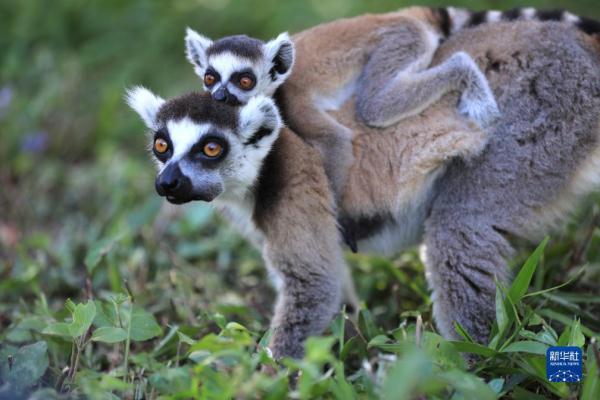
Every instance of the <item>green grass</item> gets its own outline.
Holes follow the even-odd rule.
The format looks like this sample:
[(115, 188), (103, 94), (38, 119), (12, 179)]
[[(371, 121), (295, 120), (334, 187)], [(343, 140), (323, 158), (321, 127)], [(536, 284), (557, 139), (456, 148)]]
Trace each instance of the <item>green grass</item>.
[[(389, 10), (409, 4), (392, 0), (365, 3), (355, 0), (338, 3), (292, 1), (255, 4), (232, 0), (155, 2), (106, 0), (81, 2), (57, 0), (50, 7), (39, 1), (0, 2), (0, 158), (0, 387), (0, 399), (33, 398), (207, 398), (417, 398), (464, 399), (477, 398), (600, 398), (598, 340), (600, 329), (600, 195), (590, 199), (569, 222), (563, 232), (553, 234), (546, 247), (526, 262), (534, 247), (529, 243), (517, 243), (518, 253), (511, 263), (518, 278), (513, 286), (498, 290), (497, 320), (490, 346), (442, 340), (432, 324), (430, 300), (421, 263), (413, 249), (391, 259), (347, 254), (364, 308), (357, 323), (339, 315), (323, 337), (309, 340), (306, 359), (273, 364), (264, 348), (274, 297), (258, 253), (203, 204), (192, 204), (174, 216), (153, 192), (154, 171), (138, 119), (122, 102), (124, 87), (143, 83), (167, 97), (199, 86), (183, 55), (183, 31), (187, 24), (215, 37), (240, 31), (266, 39), (284, 30), (296, 31), (328, 19), (370, 11)], [(555, 343), (583, 345), (585, 356), (585, 381), (581, 384), (547, 384), (545, 377), (544, 348)], [(553, 2), (543, 6), (568, 6), (577, 13), (600, 17), (600, 9), (595, 2)], [(476, 8), (510, 8), (515, 2), (481, 1)], [(470, 366), (460, 355), (461, 350), (480, 355)], [(289, 376), (299, 376), (296, 388), (290, 393)], [(265, 364), (275, 371), (271, 374), (260, 373)]]
[[(150, 196), (147, 203), (117, 219), (98, 236), (82, 243), (63, 244), (80, 247), (83, 265), (75, 270), (61, 270), (60, 255), (65, 248), (53, 248), (51, 238), (38, 234), (17, 247), (24, 273), (7, 276), (1, 283), (3, 326), (0, 351), (0, 396), (32, 390), (41, 398), (86, 396), (92, 398), (289, 398), (414, 398), (417, 394), (429, 398), (524, 398), (549, 397), (595, 399), (600, 395), (597, 344), (590, 344), (600, 337), (598, 282), (600, 265), (596, 260), (564, 271), (557, 268), (573, 257), (555, 242), (544, 252), (545, 241), (525, 262), (510, 288), (498, 288), (496, 321), (490, 346), (485, 347), (469, 341), (447, 342), (431, 326), (430, 308), (421, 265), (413, 251), (393, 260), (353, 255), (349, 257), (365, 306), (355, 324), (344, 315), (337, 316), (325, 337), (309, 339), (304, 360), (285, 360), (280, 366), (271, 360), (264, 345), (268, 339), (267, 321), (273, 293), (268, 289), (258, 255), (226, 227), (216, 223), (210, 210), (204, 205), (192, 205), (163, 233), (152, 224), (161, 205)], [(549, 344), (583, 346), (586, 356), (583, 384), (549, 384), (545, 377), (545, 351)], [(585, 247), (585, 243), (564, 236), (561, 242), (574, 249)], [(470, 367), (459, 354), (463, 350), (480, 356)], [(288, 378), (301, 371), (296, 389), (289, 389)], [(582, 239), (593, 245), (600, 240), (597, 232)], [(275, 374), (260, 373), (264, 365), (272, 367)], [(78, 301), (62, 302), (66, 293)], [(29, 374), (16, 373), (28, 368)]]

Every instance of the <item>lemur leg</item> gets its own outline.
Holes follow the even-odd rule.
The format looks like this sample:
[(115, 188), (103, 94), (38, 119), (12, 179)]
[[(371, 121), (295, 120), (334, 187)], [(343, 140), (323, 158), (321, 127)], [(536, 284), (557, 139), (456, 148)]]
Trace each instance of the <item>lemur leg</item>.
[(463, 91), (458, 109), (461, 113), (477, 122), (480, 126), (485, 127), (492, 123), (500, 114), (493, 94), (485, 77), (471, 57), (462, 51), (456, 53), (440, 65), (427, 69), (438, 43), (432, 32), (428, 34), (420, 27), (406, 24), (391, 29), (385, 32), (379, 46), (375, 49), (363, 71), (357, 92), (357, 114), (365, 124), (376, 127), (387, 127), (408, 116), (418, 114), (450, 91), (456, 90)]
[(455, 322), (459, 322), (478, 343), (487, 343), (490, 330), (495, 314), (495, 304), (496, 280), (506, 285), (510, 275), (505, 259), (512, 251), (510, 245), (492, 225), (486, 223), (485, 216), (471, 216), (463, 215), (457, 219), (455, 214), (446, 212), (442, 209), (435, 209), (427, 222), (425, 240), (422, 256), (426, 269), (426, 277), (432, 293), (433, 315), (438, 329), (443, 336), (450, 339), (460, 338), (455, 329)]
[[(324, 111), (316, 108), (311, 99), (307, 101), (298, 100), (288, 104), (288, 124), (292, 130), (299, 133), (304, 140), (319, 151), (328, 180), (334, 196), (338, 201), (347, 180), (347, 175), (354, 160), (352, 143), (353, 131), (342, 125)], [(310, 118), (305, 117), (310, 114)]]
[(280, 275), (282, 284), (280, 288), (272, 322), (273, 335), (269, 346), (276, 359), (286, 356), (300, 359), (304, 355), (303, 343), (309, 336), (321, 334), (328, 326), (335, 314), (341, 310), (343, 282), (340, 278), (340, 268), (346, 268), (340, 250), (333, 252), (338, 253), (337, 260), (327, 260), (329, 255), (315, 255), (314, 260), (309, 260), (306, 255), (298, 256), (291, 254), (286, 254), (282, 251), (270, 251), (265, 257), (272, 266)]

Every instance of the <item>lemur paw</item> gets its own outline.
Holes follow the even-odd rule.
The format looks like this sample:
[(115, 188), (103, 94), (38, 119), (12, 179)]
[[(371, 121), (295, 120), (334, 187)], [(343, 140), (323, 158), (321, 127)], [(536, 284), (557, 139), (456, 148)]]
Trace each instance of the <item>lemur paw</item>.
[(489, 86), (488, 81), (475, 62), (469, 55), (463, 52), (458, 52), (453, 57), (458, 62), (462, 64), (469, 72), (469, 77), (466, 83), (466, 87), (463, 92), (458, 106), (459, 112), (466, 117), (471, 119), (483, 128), (487, 127), (494, 123), (500, 116), (500, 112), (493, 93)]
[(472, 120), (482, 128), (486, 128), (493, 124), (500, 116), (500, 112), (493, 96), (489, 97), (485, 96), (471, 96), (468, 92), (464, 92), (460, 100), (458, 107), (460, 114)]

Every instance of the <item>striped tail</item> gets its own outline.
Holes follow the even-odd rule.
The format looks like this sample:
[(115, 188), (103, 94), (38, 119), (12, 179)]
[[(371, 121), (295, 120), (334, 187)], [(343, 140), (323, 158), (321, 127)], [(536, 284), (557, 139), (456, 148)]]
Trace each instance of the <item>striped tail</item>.
[(586, 17), (580, 17), (564, 10), (537, 10), (533, 8), (517, 8), (505, 11), (481, 11), (475, 12), (464, 9), (450, 7), (436, 9), (442, 32), (447, 36), (462, 29), (477, 26), (486, 23), (505, 21), (527, 20), (540, 21), (552, 21), (569, 23), (588, 35), (593, 35), (600, 34), (600, 22)]

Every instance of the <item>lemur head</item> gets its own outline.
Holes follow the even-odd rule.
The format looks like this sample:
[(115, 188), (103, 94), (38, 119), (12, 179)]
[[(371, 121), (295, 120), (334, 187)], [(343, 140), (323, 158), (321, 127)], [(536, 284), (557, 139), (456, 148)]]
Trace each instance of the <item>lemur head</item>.
[(209, 91), (215, 100), (226, 102), (231, 105), (244, 104), (251, 98), (258, 95), (272, 96), (277, 88), (284, 82), (291, 72), (294, 60), (294, 47), (287, 33), (283, 33), (273, 40), (266, 42), (243, 35), (230, 36), (214, 41), (188, 28), (185, 40), (187, 58), (194, 66), (195, 71), (203, 80), (204, 88)]
[(246, 105), (237, 107), (214, 101), (209, 94), (194, 92), (165, 101), (144, 88), (137, 87), (127, 92), (127, 102), (140, 116), (151, 132), (151, 149), (159, 170), (155, 182), (156, 191), (171, 203), (180, 204), (195, 200), (211, 201), (221, 194), (229, 198), (239, 198), (245, 196), (258, 177), (263, 162), (278, 136), (282, 125), (278, 109), (271, 98), (260, 96), (251, 99)]

